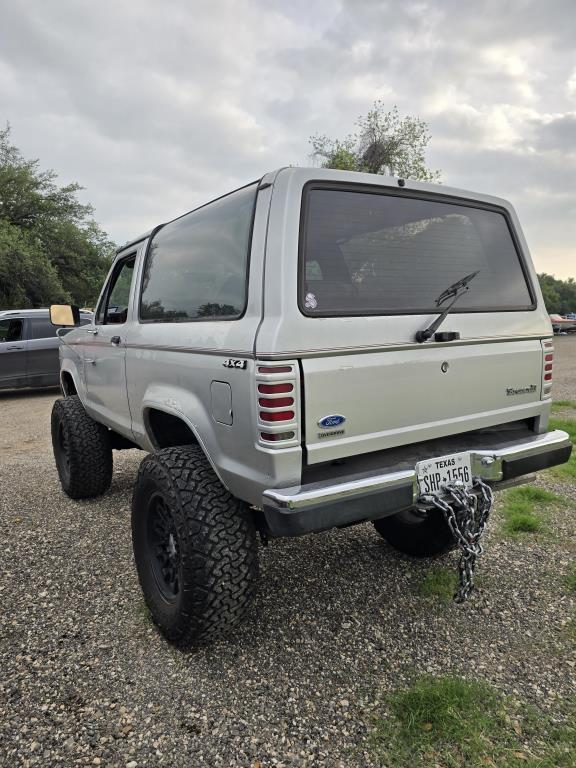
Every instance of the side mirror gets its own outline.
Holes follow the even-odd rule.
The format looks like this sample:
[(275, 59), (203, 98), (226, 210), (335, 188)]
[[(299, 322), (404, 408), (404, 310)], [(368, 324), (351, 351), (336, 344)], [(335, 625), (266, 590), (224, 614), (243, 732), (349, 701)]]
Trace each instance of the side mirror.
[(79, 307), (72, 305), (51, 305), (49, 310), (51, 323), (56, 326), (73, 327), (80, 325), (80, 312)]

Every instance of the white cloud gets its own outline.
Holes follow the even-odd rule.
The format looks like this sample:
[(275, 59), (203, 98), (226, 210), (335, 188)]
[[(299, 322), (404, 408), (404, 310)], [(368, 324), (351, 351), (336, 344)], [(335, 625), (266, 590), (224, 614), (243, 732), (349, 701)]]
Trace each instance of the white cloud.
[(572, 98), (576, 99), (576, 68), (569, 77), (566, 83), (566, 89), (568, 96), (572, 97)]
[[(540, 269), (546, 269), (546, 253), (567, 254), (574, 241), (576, 73), (573, 56), (576, 4), (571, 0), (507, 0), (480, 0), (471, 7), (456, 0), (314, 0), (214, 0), (208, 5), (181, 0), (124, 2), (76, 0), (14, 2), (0, 0), (0, 122), (11, 121), (14, 140), (28, 156), (39, 156), (44, 167), (54, 167), (64, 180), (81, 181), (101, 223), (118, 242), (280, 165), (308, 162), (308, 136), (318, 132), (340, 137), (352, 131), (356, 117), (367, 112), (376, 97), (429, 121), (433, 137), (429, 164), (443, 169), (445, 182), (506, 196), (519, 203)], [(567, 258), (564, 272), (575, 271)]]

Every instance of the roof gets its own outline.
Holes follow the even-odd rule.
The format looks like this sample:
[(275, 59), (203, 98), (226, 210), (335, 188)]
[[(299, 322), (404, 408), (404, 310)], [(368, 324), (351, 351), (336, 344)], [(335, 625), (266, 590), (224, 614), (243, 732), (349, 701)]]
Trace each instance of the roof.
[(144, 233), (137, 237), (129, 240), (124, 244), (116, 249), (115, 253), (118, 254), (142, 241), (147, 239), (154, 231), (154, 228)]
[[(279, 177), (285, 178), (290, 177), (303, 184), (309, 181), (327, 181), (344, 182), (400, 189), (406, 192), (413, 191), (428, 192), (475, 201), (479, 201), (511, 209), (507, 201), (495, 196), (477, 193), (464, 189), (449, 187), (443, 184), (424, 182), (377, 174), (310, 167), (290, 167), (284, 166), (265, 174), (258, 180), (250, 182), (243, 186), (248, 186), (254, 183), (258, 183), (260, 187), (274, 184)], [(138, 237), (131, 239), (115, 251), (118, 254), (150, 237), (158, 228), (169, 222), (159, 222), (157, 227), (152, 228)], [(187, 213), (216, 201), (237, 190), (231, 190), (226, 194), (211, 200), (193, 209)], [(186, 213), (174, 217), (179, 218)]]
[[(49, 308), (45, 308), (35, 309), (29, 308), (27, 309), (20, 309), (0, 310), (0, 318), (15, 317), (49, 317)], [(92, 314), (89, 310), (80, 310), (80, 314)]]
[(12, 309), (10, 310), (0, 310), (0, 316), (4, 317), (15, 316), (21, 316), (40, 317), (49, 315), (49, 309)]

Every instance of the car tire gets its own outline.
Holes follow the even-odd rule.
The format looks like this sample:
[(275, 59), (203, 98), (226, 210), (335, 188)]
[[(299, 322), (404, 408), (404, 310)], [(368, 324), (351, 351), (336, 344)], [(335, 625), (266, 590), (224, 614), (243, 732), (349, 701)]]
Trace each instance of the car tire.
[(441, 555), (455, 548), (456, 541), (447, 524), (441, 511), (437, 509), (422, 511), (415, 508), (373, 521), (376, 531), (393, 547), (403, 553), (417, 557), (429, 557)]
[(220, 482), (200, 448), (196, 446), (166, 448), (150, 455), (142, 461), (134, 490), (132, 505), (132, 533), (134, 556), (144, 598), (153, 620), (167, 639), (181, 648), (201, 645), (226, 635), (244, 615), (254, 596), (258, 573), (258, 558), (256, 533), (252, 517), (246, 504), (233, 497)]
[(93, 498), (105, 493), (111, 485), (113, 464), (112, 451), (108, 429), (91, 418), (86, 412), (79, 397), (75, 395), (56, 401), (53, 406), (51, 420), (52, 445), (57, 469), (62, 488), (71, 499)]

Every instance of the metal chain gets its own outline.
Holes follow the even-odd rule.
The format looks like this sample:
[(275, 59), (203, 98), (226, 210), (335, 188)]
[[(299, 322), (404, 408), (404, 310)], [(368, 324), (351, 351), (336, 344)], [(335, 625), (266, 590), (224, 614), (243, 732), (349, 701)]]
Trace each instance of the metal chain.
[(480, 541), (493, 505), (493, 491), (480, 477), (474, 477), (472, 487), (467, 488), (460, 483), (452, 483), (442, 486), (442, 493), (421, 495), (420, 500), (435, 507), (441, 511), (461, 552), (458, 568), (459, 584), (454, 595), (454, 600), (460, 604), (470, 596), (474, 588), (474, 574), (477, 558), (484, 552)]

